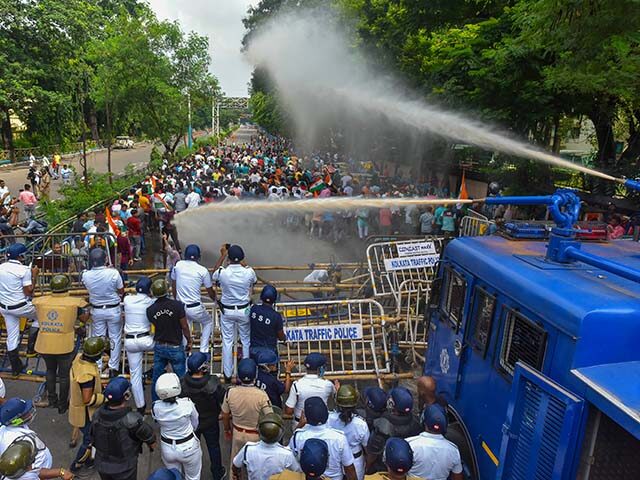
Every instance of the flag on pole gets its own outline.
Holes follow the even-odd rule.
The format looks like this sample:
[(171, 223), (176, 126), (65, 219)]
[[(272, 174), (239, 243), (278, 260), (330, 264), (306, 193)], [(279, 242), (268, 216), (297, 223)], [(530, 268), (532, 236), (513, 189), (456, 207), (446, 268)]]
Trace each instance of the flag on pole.
[(109, 207), (107, 207), (109, 206), (105, 207), (105, 216), (109, 227), (109, 231), (117, 238), (120, 234), (120, 230), (118, 227), (111, 214)]
[(313, 193), (319, 192), (324, 189), (326, 185), (322, 178), (318, 178), (315, 182), (313, 182), (309, 188), (309, 191)]
[(460, 190), (458, 199), (463, 199), (465, 200), (469, 198), (468, 192), (467, 192), (465, 176), (465, 172), (463, 169), (463, 171)]

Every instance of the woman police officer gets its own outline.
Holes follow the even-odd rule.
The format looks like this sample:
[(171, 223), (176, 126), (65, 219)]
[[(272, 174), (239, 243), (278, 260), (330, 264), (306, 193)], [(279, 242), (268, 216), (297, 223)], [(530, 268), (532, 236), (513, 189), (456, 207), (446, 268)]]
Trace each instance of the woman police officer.
[(195, 430), (199, 423), (199, 417), (194, 403), (188, 398), (179, 398), (181, 391), (181, 385), (179, 377), (174, 373), (164, 373), (158, 379), (155, 385), (155, 390), (159, 399), (152, 404), (152, 415), (155, 421), (160, 425), (161, 439), (161, 455), (166, 468), (175, 468), (181, 470), (184, 476), (184, 480), (199, 480), (202, 466), (202, 452), (199, 440), (195, 434)]

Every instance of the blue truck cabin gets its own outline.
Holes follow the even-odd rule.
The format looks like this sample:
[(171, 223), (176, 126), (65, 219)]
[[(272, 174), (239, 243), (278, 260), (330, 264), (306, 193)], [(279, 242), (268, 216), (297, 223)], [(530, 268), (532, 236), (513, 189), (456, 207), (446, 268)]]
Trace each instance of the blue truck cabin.
[[(443, 254), (438, 281), (428, 314), (429, 342), (424, 372), (436, 378), (439, 390), (449, 402), (454, 416), (460, 420), (459, 437), (467, 437), (472, 446), (466, 460), (469, 471), (484, 479), (552, 478), (557, 479), (640, 478), (638, 455), (640, 448), (640, 284), (580, 262), (562, 264), (545, 261), (546, 242), (509, 240), (499, 236), (459, 238), (449, 243)], [(629, 240), (607, 243), (582, 244), (581, 250), (640, 271), (640, 245)]]

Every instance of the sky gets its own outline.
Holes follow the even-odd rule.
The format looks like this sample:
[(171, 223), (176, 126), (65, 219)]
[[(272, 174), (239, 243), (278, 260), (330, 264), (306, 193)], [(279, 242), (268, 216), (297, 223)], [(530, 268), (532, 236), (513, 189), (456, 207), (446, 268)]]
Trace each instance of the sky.
[(252, 67), (245, 61), (241, 52), (241, 41), (245, 31), (242, 20), (249, 6), (258, 4), (258, 0), (147, 0), (160, 19), (178, 20), (185, 31), (193, 31), (209, 37), (210, 53), (212, 60), (211, 72), (219, 79), (222, 90), (228, 96), (247, 96), (247, 85), (251, 76)]

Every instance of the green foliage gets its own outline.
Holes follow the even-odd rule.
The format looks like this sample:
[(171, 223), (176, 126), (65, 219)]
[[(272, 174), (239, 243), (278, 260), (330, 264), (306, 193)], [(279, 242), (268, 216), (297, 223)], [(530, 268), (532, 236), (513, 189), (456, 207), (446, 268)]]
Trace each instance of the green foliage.
[(249, 104), (252, 115), (253, 121), (273, 133), (285, 133), (286, 129), (285, 120), (285, 116), (277, 99), (277, 93), (266, 93), (258, 91), (253, 93), (250, 99)]
[[(78, 141), (90, 124), (92, 135), (108, 139), (118, 134), (129, 133), (161, 140), (170, 152), (175, 148), (178, 139), (187, 128), (187, 96), (190, 95), (194, 112), (211, 102), (212, 96), (219, 93), (218, 81), (209, 73), (208, 38), (194, 33), (184, 33), (177, 22), (158, 21), (148, 4), (135, 0), (103, 0), (96, 2), (85, 0), (0, 0), (0, 119), (0, 123), (14, 113), (29, 126), (24, 140), (31, 145), (46, 144), (64, 145)], [(12, 131), (3, 124), (3, 136), (6, 147), (13, 149)]]
[(46, 215), (48, 223), (53, 226), (86, 210), (90, 207), (102, 201), (114, 198), (122, 191), (130, 187), (144, 178), (144, 174), (136, 172), (133, 165), (127, 165), (123, 176), (115, 177), (110, 185), (108, 174), (99, 174), (94, 171), (89, 171), (89, 181), (86, 186), (78, 176), (73, 184), (60, 187), (61, 199), (45, 203), (42, 207)]
[[(586, 1), (520, 0), (332, 0), (331, 4), (345, 23), (355, 29), (353, 44), (373, 53), (370, 58), (374, 68), (397, 71), (433, 103), (470, 113), (481, 120), (488, 121), (531, 141), (541, 147), (559, 151), (567, 124), (583, 118), (589, 118), (594, 125), (597, 153), (593, 161), (598, 168), (619, 175), (637, 176), (640, 162), (640, 0), (590, 0)], [(252, 80), (252, 109), (255, 121), (276, 132), (281, 129), (287, 110), (277, 102), (277, 92), (264, 72), (255, 70)], [(508, 181), (518, 182), (524, 187), (552, 175), (562, 174), (503, 158), (503, 165), (490, 164)], [(305, 2), (262, 0), (249, 14), (245, 22), (248, 38), (265, 20), (284, 8), (305, 8)], [(625, 148), (621, 156), (615, 153), (615, 141), (624, 141)], [(564, 183), (575, 184), (576, 179), (562, 177)]]
[(154, 145), (150, 154), (150, 160), (148, 166), (148, 170), (153, 172), (158, 170), (161, 168), (163, 159), (162, 155), (158, 147)]

